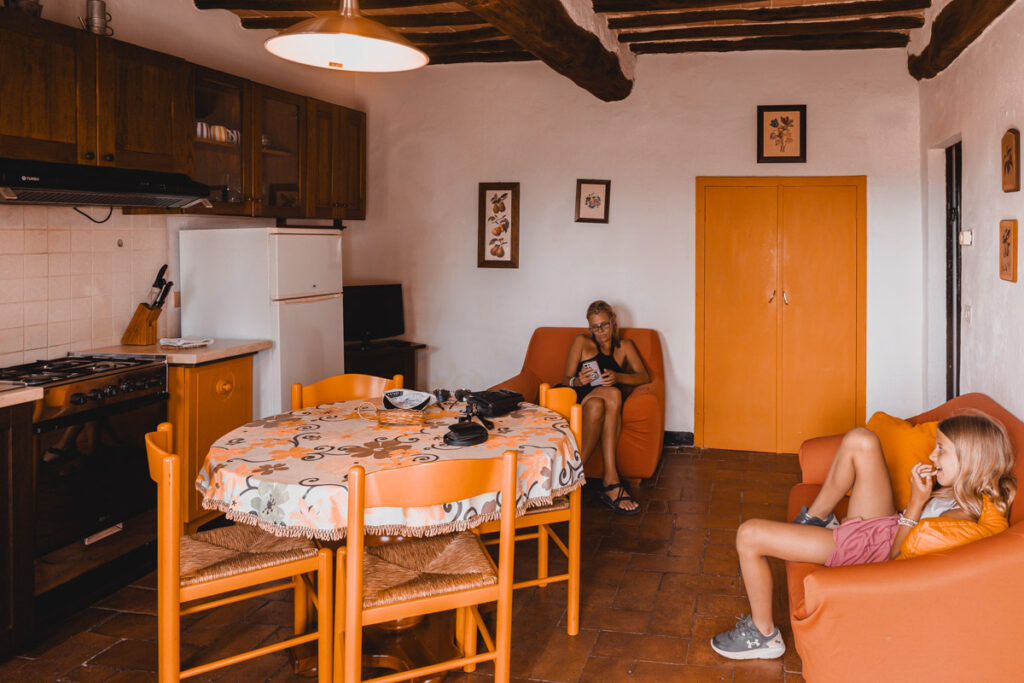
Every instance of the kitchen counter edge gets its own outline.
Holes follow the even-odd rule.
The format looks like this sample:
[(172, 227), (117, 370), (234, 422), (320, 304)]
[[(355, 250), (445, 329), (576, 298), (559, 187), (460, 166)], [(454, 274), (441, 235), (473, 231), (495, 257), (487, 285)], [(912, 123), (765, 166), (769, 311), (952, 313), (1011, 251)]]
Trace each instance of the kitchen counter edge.
[(142, 354), (164, 356), (169, 365), (193, 366), (255, 353), (272, 347), (273, 343), (269, 340), (218, 339), (208, 346), (185, 349), (170, 350), (162, 348), (159, 344), (140, 346), (119, 345), (93, 349), (91, 353), (122, 354)]
[(43, 387), (33, 386), (31, 387), (19, 387), (0, 391), (0, 408), (4, 408), (41, 399), (43, 395)]

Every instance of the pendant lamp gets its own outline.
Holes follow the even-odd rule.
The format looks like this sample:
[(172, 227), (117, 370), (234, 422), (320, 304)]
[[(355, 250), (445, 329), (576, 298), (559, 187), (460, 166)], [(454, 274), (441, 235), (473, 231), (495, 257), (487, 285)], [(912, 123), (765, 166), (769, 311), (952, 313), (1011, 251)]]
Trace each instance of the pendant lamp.
[(341, 0), (339, 13), (325, 17), (316, 17), (300, 22), (265, 41), (265, 48), (274, 55), (287, 60), (317, 67), (360, 72), (393, 72), (417, 69), (429, 63), (427, 55), (402, 36), (379, 23), (362, 16), (359, 12), (357, 0)]

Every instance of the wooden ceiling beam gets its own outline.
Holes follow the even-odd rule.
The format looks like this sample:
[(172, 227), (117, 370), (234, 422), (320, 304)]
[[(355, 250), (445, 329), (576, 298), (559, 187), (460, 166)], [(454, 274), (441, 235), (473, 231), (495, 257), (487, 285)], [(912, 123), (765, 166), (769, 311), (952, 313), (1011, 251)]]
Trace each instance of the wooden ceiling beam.
[(821, 19), (868, 15), (886, 14), (922, 10), (930, 6), (931, 0), (869, 0), (861, 2), (827, 3), (812, 5), (747, 9), (726, 9), (654, 14), (609, 18), (609, 28), (618, 30), (625, 29), (680, 25), (718, 21), (778, 22), (808, 19)]
[[(372, 15), (372, 19), (393, 29), (465, 26), (472, 25), (478, 26), (486, 23), (473, 13), (469, 12), (445, 12), (443, 13), (421, 14), (383, 15)], [(299, 22), (311, 18), (307, 16), (298, 16), (292, 17), (281, 16), (277, 17), (244, 18), (240, 22), (245, 29), (274, 29), (279, 30), (287, 28)]]
[(576, 23), (561, 0), (519, 0), (512, 2), (505, 0), (458, 0), (460, 4), (499, 30), (555, 70), (604, 101), (618, 101), (628, 96), (633, 86), (633, 80), (624, 73), (619, 54), (605, 47), (599, 36)]
[(484, 41), (473, 43), (446, 45), (426, 45), (422, 46), (424, 50), (430, 57), (433, 64), (434, 58), (471, 54), (506, 54), (524, 51), (514, 42), (507, 38), (503, 40)]
[(479, 41), (502, 38), (504, 34), (497, 29), (492, 27), (436, 33), (410, 32), (403, 35), (417, 44), (437, 44), (472, 43)]
[[(193, 0), (196, 8), (202, 10), (217, 9), (244, 10), (271, 12), (305, 11), (303, 12), (339, 10), (341, 0)], [(427, 6), (439, 4), (442, 0), (360, 0), (359, 4), (360, 10), (405, 9), (411, 7)]]
[(594, 0), (593, 4), (595, 13), (630, 12), (647, 12), (671, 10), (681, 10), (730, 5), (734, 5), (745, 0)]
[(908, 59), (908, 71), (917, 80), (932, 78), (949, 66), (985, 29), (993, 21), (1012, 4), (1014, 0), (952, 0), (935, 18), (932, 23), (930, 42), (919, 55), (911, 55)]
[(907, 16), (898, 16), (838, 21), (798, 22), (762, 24), (732, 24), (621, 33), (619, 37), (620, 42), (631, 42), (726, 37), (734, 37), (784, 35), (828, 34), (885, 30), (907, 30), (921, 27), (924, 22), (923, 17)]
[(529, 52), (520, 50), (501, 53), (475, 53), (469, 52), (447, 56), (431, 57), (431, 64), (434, 65), (479, 62), (499, 62), (522, 61), (533, 61), (537, 59), (534, 55)]
[(823, 35), (770, 36), (732, 40), (701, 40), (672, 42), (633, 43), (630, 48), (638, 54), (655, 53), (716, 52), (766, 50), (819, 50), (864, 49), (905, 47), (909, 41), (908, 35), (899, 33), (868, 32), (851, 34)]

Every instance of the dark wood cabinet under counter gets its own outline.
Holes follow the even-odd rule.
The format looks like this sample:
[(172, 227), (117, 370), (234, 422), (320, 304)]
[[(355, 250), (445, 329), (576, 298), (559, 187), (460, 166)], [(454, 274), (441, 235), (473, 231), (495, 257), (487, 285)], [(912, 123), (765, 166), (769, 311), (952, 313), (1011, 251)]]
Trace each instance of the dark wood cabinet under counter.
[(403, 374), (405, 388), (416, 389), (416, 351), (427, 347), (424, 343), (394, 341), (374, 342), (369, 348), (362, 349), (360, 343), (347, 344), (345, 348), (345, 372), (365, 374), (389, 378), (396, 374)]
[(30, 514), (31, 499), (29, 495), (32, 474), (31, 430), (33, 402), (0, 408), (0, 487), (3, 512), (0, 516), (0, 661), (7, 659), (29, 642), (32, 630), (32, 610), (33, 594), (31, 578), (33, 570), (31, 527), (23, 522)]

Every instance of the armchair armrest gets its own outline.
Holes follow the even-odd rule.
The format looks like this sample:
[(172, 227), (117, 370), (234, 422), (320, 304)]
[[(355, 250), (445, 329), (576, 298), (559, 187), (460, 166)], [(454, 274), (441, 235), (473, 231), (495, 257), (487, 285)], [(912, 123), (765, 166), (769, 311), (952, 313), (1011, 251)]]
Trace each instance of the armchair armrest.
[(664, 381), (659, 378), (648, 383), (635, 386), (623, 404), (623, 420), (638, 419), (643, 416), (653, 413), (658, 415), (660, 421), (664, 423)]
[[(1024, 596), (1019, 569), (1024, 561), (1024, 523), (1019, 523), (1001, 534), (951, 550), (914, 559), (814, 570), (804, 578), (804, 601), (793, 610), (793, 627), (808, 679), (846, 680), (855, 671), (860, 680), (892, 680), (896, 678), (924, 680), (947, 680), (951, 672), (960, 672), (976, 680), (999, 680), (997, 673), (1019, 670), (1019, 607)], [(950, 640), (951, 627), (959, 634), (955, 642)], [(851, 653), (871, 654), (853, 661)]]
[(802, 476), (801, 483), (814, 484), (823, 484), (828, 470), (842, 440), (843, 434), (808, 439), (801, 444), (798, 455)]
[(540, 379), (531, 371), (525, 369), (517, 375), (491, 387), (490, 390), (503, 389), (507, 389), (518, 392), (523, 395), (525, 401), (532, 403), (537, 403), (539, 394)]

